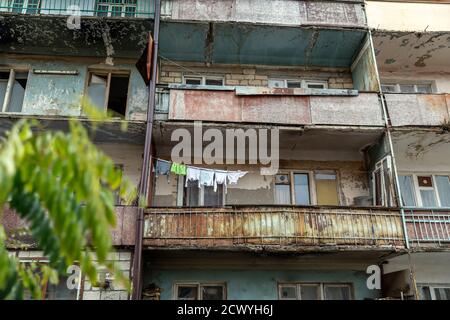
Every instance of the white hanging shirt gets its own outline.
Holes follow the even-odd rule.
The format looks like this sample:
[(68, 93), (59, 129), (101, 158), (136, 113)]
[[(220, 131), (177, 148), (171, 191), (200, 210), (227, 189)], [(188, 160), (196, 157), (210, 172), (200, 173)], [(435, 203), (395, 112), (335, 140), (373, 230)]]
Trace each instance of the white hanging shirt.
[(226, 193), (227, 180), (228, 172), (224, 171), (216, 171), (215, 173), (214, 188), (214, 192), (217, 192), (217, 186), (218, 184), (222, 184), (224, 187)]
[(195, 168), (189, 167), (187, 169), (185, 186), (187, 187), (188, 183), (188, 181), (199, 181), (199, 187), (200, 185), (200, 170)]
[(238, 172), (228, 172), (227, 176), (228, 178), (228, 183), (231, 184), (237, 184), (239, 179), (246, 175), (249, 172), (236, 171)]

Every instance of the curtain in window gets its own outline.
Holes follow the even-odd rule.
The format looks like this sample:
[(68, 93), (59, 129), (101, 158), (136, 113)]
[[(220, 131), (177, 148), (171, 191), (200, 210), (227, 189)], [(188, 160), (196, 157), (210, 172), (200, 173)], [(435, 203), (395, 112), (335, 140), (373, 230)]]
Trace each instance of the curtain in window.
[(422, 190), (424, 189), (420, 190), (420, 193), (422, 201), (422, 206), (425, 207), (437, 207), (437, 203), (434, 189), (430, 190)]
[(448, 176), (437, 176), (435, 177), (437, 186), (438, 189), (440, 202), (442, 207), (450, 207), (450, 181)]
[(399, 180), (402, 198), (403, 204), (405, 206), (416, 206), (416, 204), (414, 196), (413, 185), (412, 176), (399, 176)]
[(284, 204), (288, 205), (291, 204), (290, 187), (291, 186), (287, 185), (278, 184), (275, 186), (276, 200), (276, 204)]

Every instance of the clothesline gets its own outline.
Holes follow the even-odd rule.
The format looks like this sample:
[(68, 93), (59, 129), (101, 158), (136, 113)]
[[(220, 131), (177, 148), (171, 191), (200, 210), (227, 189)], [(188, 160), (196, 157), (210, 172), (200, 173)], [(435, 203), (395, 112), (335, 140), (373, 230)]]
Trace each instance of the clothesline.
[[(222, 173), (235, 172), (244, 172), (239, 170), (238, 171), (234, 170), (227, 170), (213, 169), (201, 167), (198, 167), (190, 165), (186, 165), (186, 167), (189, 167), (194, 169), (210, 171), (218, 172)], [(151, 157), (155, 160), (164, 162), (170, 164), (174, 163), (175, 162), (171, 161), (155, 157)], [(246, 170), (245, 172), (247, 172)]]

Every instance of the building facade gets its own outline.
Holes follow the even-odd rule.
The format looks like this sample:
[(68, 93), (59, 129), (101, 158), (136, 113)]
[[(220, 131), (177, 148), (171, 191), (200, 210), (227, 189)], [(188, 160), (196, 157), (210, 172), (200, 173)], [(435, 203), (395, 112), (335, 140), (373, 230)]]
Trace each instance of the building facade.
[[(117, 204), (118, 228), (112, 231), (116, 252), (110, 255), (133, 280), (135, 291), (132, 298), (148, 299), (450, 299), (450, 179), (449, 87), (450, 80), (449, 3), (442, 1), (409, 2), (405, 1), (197, 0), (162, 0), (160, 8), (151, 0), (118, 1), (0, 1), (0, 79), (1, 131), (7, 130), (15, 120), (26, 117), (39, 119), (50, 129), (66, 129), (69, 117), (78, 117), (90, 127), (81, 110), (81, 96), (86, 96), (99, 108), (114, 115), (97, 130), (92, 140), (138, 185), (147, 185), (147, 208)], [(188, 179), (184, 174), (161, 172), (157, 165), (172, 160), (181, 136), (193, 137), (184, 162), (192, 169), (218, 173), (246, 172), (237, 182), (215, 186)], [(96, 288), (82, 280), (76, 291), (51, 287), (49, 298), (108, 299), (131, 299), (130, 294), (113, 283), (107, 288)], [(157, 41), (157, 78), (148, 84), (138, 61), (144, 56), (149, 32)], [(267, 165), (251, 147), (252, 142), (261, 142), (261, 133), (270, 133), (266, 146), (276, 164), (276, 172), (263, 173)], [(204, 152), (214, 137), (229, 137), (230, 132), (244, 135), (242, 148), (224, 140), (216, 143), (215, 153)], [(10, 249), (24, 260), (44, 258), (32, 244), (28, 251)], [(11, 233), (21, 225), (12, 212), (6, 212), (3, 222)], [(141, 174), (145, 168), (149, 173), (142, 182)], [(143, 154), (151, 149), (150, 162)], [(150, 94), (155, 85), (155, 103)], [(119, 130), (125, 122), (129, 130)]]

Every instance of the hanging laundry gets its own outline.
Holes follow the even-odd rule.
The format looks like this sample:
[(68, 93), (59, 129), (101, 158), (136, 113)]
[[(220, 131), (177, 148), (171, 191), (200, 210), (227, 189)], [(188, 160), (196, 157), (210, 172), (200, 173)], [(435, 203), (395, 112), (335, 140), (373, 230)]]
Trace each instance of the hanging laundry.
[(227, 176), (229, 185), (230, 184), (237, 184), (239, 179), (246, 175), (249, 172), (238, 171), (236, 172), (228, 172)]
[(198, 181), (200, 188), (200, 169), (195, 168), (191, 167), (187, 167), (186, 176), (186, 180), (185, 184), (186, 188), (188, 185), (188, 181)]
[(225, 171), (216, 171), (215, 173), (214, 188), (214, 192), (217, 192), (217, 186), (218, 184), (222, 184), (226, 194), (227, 188), (226, 189), (227, 183), (227, 175), (229, 174)]
[(157, 178), (160, 175), (169, 175), (170, 173), (171, 163), (167, 161), (157, 159), (156, 164), (154, 171)]
[(171, 172), (178, 175), (183, 175), (184, 177), (187, 173), (187, 169), (186, 165), (182, 164), (174, 163), (172, 163), (171, 170)]
[(200, 175), (200, 183), (198, 184), (205, 186), (213, 186), (214, 184), (214, 178), (215, 172), (211, 170), (201, 170)]

